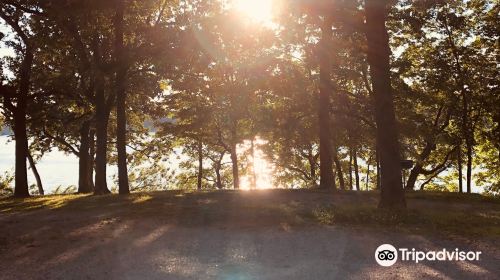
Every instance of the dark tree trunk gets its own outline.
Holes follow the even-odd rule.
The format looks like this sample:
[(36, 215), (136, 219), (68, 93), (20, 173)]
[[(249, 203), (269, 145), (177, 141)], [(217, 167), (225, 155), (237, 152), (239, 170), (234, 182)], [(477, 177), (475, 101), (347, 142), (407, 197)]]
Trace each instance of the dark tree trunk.
[(411, 170), (405, 188), (407, 190), (413, 190), (415, 185), (415, 183), (419, 175), (423, 173), (423, 162), (428, 158), (432, 151), (434, 146), (434, 143), (427, 141), (425, 146), (420, 155), (419, 155), (414, 167)]
[(27, 166), (26, 162), (28, 155), (28, 142), (26, 117), (28, 96), (30, 89), (32, 67), (34, 56), (34, 49), (30, 41), (29, 35), (25, 33), (19, 24), (20, 20), (19, 18), (13, 18), (4, 13), (2, 9), (0, 16), (17, 34), (25, 46), (24, 54), (19, 71), (19, 84), (18, 91), (16, 95), (16, 105), (13, 106), (9, 97), (8, 103), (13, 115), (14, 127), (13, 127), (15, 139), (15, 172), (14, 195), (16, 197), (29, 197), (29, 190), (27, 176)]
[(99, 195), (102, 194), (108, 194), (110, 192), (107, 186), (107, 177), (106, 173), (107, 165), (107, 139), (109, 115), (106, 106), (106, 102), (104, 90), (104, 83), (102, 73), (96, 75), (96, 113), (96, 147), (95, 170), (95, 184), (94, 193)]
[(368, 160), (367, 171), (366, 175), (365, 190), (367, 191), (369, 190), (369, 186), (370, 170), (370, 162), (371, 158), (369, 159)]
[(381, 178), (380, 169), (380, 160), (378, 148), (377, 147), (376, 154), (376, 188), (377, 190), (380, 189)]
[(344, 176), (340, 160), (339, 160), (337, 151), (335, 149), (333, 153), (333, 158), (335, 163), (337, 174), (339, 182), (340, 189), (344, 190), (346, 189), (345, 186)]
[(27, 167), (26, 160), (29, 154), (28, 149), (27, 124), (26, 119), (27, 101), (30, 85), (31, 69), (33, 61), (33, 55), (31, 50), (27, 47), (25, 53), (25, 57), (22, 62), (20, 73), (20, 81), (16, 107), (14, 111), (14, 135), (16, 140), (15, 149), (15, 185), (14, 196), (19, 197), (29, 197), (29, 190), (27, 176)]
[(90, 129), (90, 122), (88, 121), (83, 123), (80, 129), (80, 147), (78, 157), (79, 155), (79, 178), (78, 193), (92, 193), (92, 188), (89, 181), (89, 174), (88, 176), (90, 161), (89, 149), (90, 141), (89, 137)]
[(396, 119), (395, 114), (390, 76), (390, 59), (389, 36), (385, 25), (388, 12), (388, 0), (367, 0), (365, 9), (366, 13), (366, 34), (368, 49), (368, 60), (370, 67), (370, 72), (372, 81), (373, 95), (375, 118), (377, 126), (376, 136), (377, 148), (379, 146), (381, 170), (381, 198), (379, 207), (384, 208), (391, 208), (395, 209), (406, 208), (406, 204), (402, 184), (401, 169), (400, 162), (401, 162)]
[(34, 176), (36, 180), (37, 187), (38, 189), (39, 195), (44, 195), (44, 191), (42, 183), (41, 177), (37, 169), (36, 165), (32, 156), (30, 152), (28, 150), (27, 156), (28, 154), (28, 160)]
[(202, 188), (203, 169), (203, 144), (201, 140), (202, 139), (200, 139), (197, 144), (198, 162), (197, 184), (197, 189), (199, 192)]
[(217, 165), (216, 169), (215, 167), (216, 179), (216, 186), (218, 189), (222, 189), (223, 187), (221, 178), (220, 169), (221, 169), (220, 165)]
[(233, 184), (234, 189), (239, 189), (239, 180), (238, 161), (236, 148), (236, 144), (232, 144), (230, 154), (232, 164)]
[(349, 175), (349, 189), (352, 190), (354, 189), (353, 184), (353, 179), (352, 175), (353, 169), (352, 171), (353, 160), (352, 153), (352, 149), (349, 149), (349, 163), (348, 167)]
[(94, 129), (91, 129), (89, 135), (89, 156), (88, 163), (87, 178), (89, 186), (92, 192), (95, 188), (93, 179), (94, 169), (95, 148), (95, 133)]
[(126, 135), (126, 82), (127, 68), (125, 59), (124, 48), (124, 8), (125, 10), (124, 0), (116, 0), (116, 10), (114, 26), (115, 26), (115, 40), (116, 72), (116, 94), (117, 134), (117, 140), (116, 145), (118, 157), (118, 180), (119, 194), (130, 194), (127, 166)]
[(25, 101), (19, 100), (16, 109), (14, 113), (14, 125), (15, 147), (15, 178), (14, 197), (30, 197), (29, 192), (27, 174), (27, 166), (26, 162), (28, 154), (28, 143), (26, 125), (26, 106)]
[(353, 150), (353, 152), (354, 168), (355, 176), (356, 190), (359, 191), (360, 189), (360, 182), (359, 169), (358, 165), (357, 150), (355, 147)]
[(458, 150), (457, 160), (458, 176), (458, 183), (459, 187), (458, 188), (458, 192), (461, 193), (463, 192), (463, 185), (462, 181), (463, 177), (462, 170), (463, 170), (462, 163), (462, 152), (461, 145), (459, 145)]
[(471, 143), (467, 143), (467, 166), (466, 183), (467, 193), (471, 193), (471, 189), (472, 169), (472, 162), (473, 146)]
[(421, 163), (417, 162), (416, 164), (411, 170), (406, 183), (405, 189), (408, 190), (414, 190), (415, 184), (417, 179), (420, 174), (422, 174), (423, 169)]
[(317, 157), (315, 157), (312, 153), (312, 151), (311, 150), (308, 156), (308, 160), (310, 167), (310, 179), (313, 187), (314, 186), (315, 186), (317, 182), (316, 181), (316, 171), (317, 173), (316, 166), (316, 161)]
[(330, 17), (325, 17), (321, 28), (322, 36), (319, 46), (320, 74), (319, 99), (318, 97), (319, 139), (320, 167), (320, 188), (335, 188), (335, 183), (333, 171), (331, 144), (330, 118), (331, 78), (331, 57), (330, 52), (332, 36), (332, 22)]
[(215, 163), (216, 182), (216, 186), (218, 189), (222, 189), (223, 187), (220, 171), (222, 167), (222, 161), (224, 157), (225, 152), (221, 152), (219, 157)]

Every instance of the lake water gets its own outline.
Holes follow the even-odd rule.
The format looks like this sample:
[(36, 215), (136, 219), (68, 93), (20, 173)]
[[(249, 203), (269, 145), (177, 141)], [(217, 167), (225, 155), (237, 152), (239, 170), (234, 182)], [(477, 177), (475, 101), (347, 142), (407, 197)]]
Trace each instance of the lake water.
[[(51, 193), (59, 186), (65, 188), (69, 186), (78, 186), (78, 158), (72, 154), (66, 154), (56, 149), (51, 152), (44, 155), (42, 159), (36, 164), (41, 177), (46, 193)], [(2, 175), (6, 172), (14, 173), (15, 153), (15, 141), (9, 141), (9, 137), (5, 136), (0, 136), (0, 175)], [(112, 183), (111, 178), (116, 172), (115, 168), (109, 166), (108, 171), (108, 183), (110, 187)], [(28, 180), (30, 185), (37, 183), (30, 168), (28, 171)]]

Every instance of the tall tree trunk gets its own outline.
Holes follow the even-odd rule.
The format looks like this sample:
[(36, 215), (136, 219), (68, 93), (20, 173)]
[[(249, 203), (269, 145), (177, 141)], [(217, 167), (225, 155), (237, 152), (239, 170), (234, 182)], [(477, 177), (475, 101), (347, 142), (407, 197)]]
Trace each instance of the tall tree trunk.
[(467, 143), (467, 172), (466, 176), (467, 189), (467, 193), (471, 193), (472, 189), (471, 191), (472, 167), (472, 163), (473, 147), (472, 143)]
[(14, 113), (14, 125), (15, 147), (15, 178), (14, 197), (30, 197), (29, 192), (27, 174), (27, 166), (26, 162), (28, 154), (28, 144), (26, 124), (26, 106), (25, 101), (19, 100), (16, 109)]
[(87, 174), (87, 180), (92, 193), (93, 190), (94, 192), (95, 187), (93, 179), (94, 170), (95, 150), (95, 130), (91, 128), (90, 132), (89, 133), (89, 154)]
[(312, 153), (312, 151), (311, 150), (308, 156), (308, 160), (310, 167), (310, 175), (312, 186), (316, 186), (317, 183), (316, 178), (317, 180), (316, 173), (316, 161), (315, 157)]
[(380, 168), (380, 158), (378, 149), (377, 147), (376, 154), (376, 189), (379, 190), (380, 188), (381, 179)]
[[(456, 80), (459, 91), (460, 89), (462, 105), (462, 119), (461, 130), (466, 143), (466, 152), (467, 156), (466, 169), (466, 183), (467, 193), (471, 193), (472, 160), (472, 157), (474, 141), (474, 132), (469, 113), (470, 108), (469, 101), (469, 95), (470, 91), (466, 84), (466, 69), (463, 68), (461, 64), (461, 59), (459, 49), (456, 45), (454, 40), (453, 31), (450, 26), (446, 17), (444, 17), (445, 30), (447, 34), (448, 43), (453, 55), (455, 64), (456, 74), (458, 74), (458, 78)], [(463, 180), (461, 176), (460, 181)]]
[(349, 175), (349, 189), (352, 190), (354, 189), (353, 185), (353, 181), (352, 172), (353, 172), (352, 167), (353, 161), (352, 152), (352, 148), (350, 148), (349, 151), (349, 163), (348, 167)]
[(125, 7), (124, 0), (116, 0), (116, 10), (114, 26), (115, 28), (115, 45), (116, 67), (116, 92), (117, 136), (117, 140), (116, 145), (118, 157), (118, 180), (119, 194), (130, 194), (127, 166), (126, 135), (126, 83), (127, 67), (125, 59), (124, 46), (124, 13)]
[(369, 185), (370, 169), (370, 163), (371, 157), (369, 160), (368, 158), (366, 178), (365, 187), (366, 191), (370, 190), (369, 189)]
[(331, 144), (330, 117), (331, 80), (331, 57), (330, 52), (332, 36), (332, 19), (328, 16), (325, 17), (321, 28), (322, 36), (319, 46), (320, 74), (320, 80), (318, 104), (318, 116), (319, 120), (318, 124), (319, 130), (320, 174), (320, 188), (335, 188), (335, 183), (333, 171)]
[(79, 159), (79, 178), (78, 193), (89, 193), (93, 191), (90, 185), (88, 173), (89, 171), (89, 166), (90, 162), (89, 161), (90, 158), (89, 153), (89, 144), (90, 122), (86, 120), (82, 125), (80, 129), (80, 142), (79, 155), (78, 153)]
[(234, 189), (239, 189), (239, 178), (238, 161), (237, 154), (236, 143), (232, 144), (230, 154), (232, 164), (233, 184)]
[(462, 172), (463, 168), (462, 163), (462, 149), (460, 144), (458, 147), (457, 163), (458, 173), (458, 192), (461, 193), (463, 192), (463, 181), (462, 183), (463, 176)]
[(368, 49), (368, 60), (370, 67), (370, 71), (372, 82), (374, 106), (375, 118), (377, 126), (376, 135), (377, 145), (380, 151), (381, 177), (381, 197), (379, 207), (397, 209), (406, 208), (406, 204), (402, 185), (400, 152), (395, 114), (390, 76), (390, 59), (389, 36), (385, 25), (388, 12), (388, 0), (367, 0), (365, 9), (366, 15), (366, 34)]
[(26, 161), (29, 153), (28, 148), (27, 125), (26, 121), (27, 101), (30, 86), (31, 70), (33, 59), (33, 55), (31, 49), (27, 45), (24, 59), (23, 59), (20, 71), (20, 81), (16, 107), (14, 111), (14, 135), (16, 140), (15, 149), (15, 183), (14, 196), (19, 197), (29, 197), (29, 190), (27, 176), (27, 168)]
[(95, 185), (94, 194), (106, 194), (110, 192), (107, 186), (107, 177), (106, 173), (107, 165), (107, 137), (108, 129), (109, 113), (106, 108), (106, 98), (105, 100), (103, 73), (98, 73), (96, 76), (96, 95), (95, 99), (96, 103), (96, 147), (95, 170)]
[(355, 176), (356, 190), (359, 191), (360, 191), (360, 181), (359, 170), (357, 154), (357, 148), (354, 148), (353, 151), (354, 168)]
[(252, 162), (252, 174), (250, 188), (252, 189), (256, 189), (257, 187), (257, 176), (255, 168), (255, 154), (254, 139), (252, 138), (250, 143), (251, 145)]
[(346, 189), (345, 186), (344, 176), (342, 168), (341, 163), (338, 157), (338, 153), (335, 148), (333, 152), (333, 157), (335, 164), (338, 178), (339, 182), (340, 189), (344, 190)]
[(16, 106), (13, 106), (9, 97), (8, 102), (11, 108), (14, 122), (13, 126), (15, 139), (15, 174), (14, 197), (30, 197), (27, 176), (27, 166), (26, 162), (28, 154), (28, 142), (26, 116), (28, 95), (30, 90), (32, 66), (34, 58), (34, 49), (32, 45), (28, 34), (23, 31), (19, 24), (20, 20), (19, 18), (14, 19), (0, 10), (0, 17), (4, 20), (6, 24), (10, 26), (24, 44), (25, 49), (23, 58), (19, 70), (19, 78), (18, 91), (16, 95)]
[(199, 192), (202, 188), (203, 169), (203, 144), (200, 137), (197, 144), (198, 161), (198, 165), (197, 182), (197, 189)]
[(41, 177), (37, 169), (36, 165), (32, 156), (30, 152), (28, 150), (27, 156), (28, 154), (28, 160), (34, 176), (36, 180), (37, 187), (38, 189), (39, 195), (44, 195), (44, 191), (42, 183)]

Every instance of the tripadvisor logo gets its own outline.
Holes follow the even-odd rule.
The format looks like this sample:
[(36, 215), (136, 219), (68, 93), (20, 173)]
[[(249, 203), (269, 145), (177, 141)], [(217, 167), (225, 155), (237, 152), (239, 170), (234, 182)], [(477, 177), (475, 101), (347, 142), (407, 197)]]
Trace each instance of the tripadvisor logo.
[(413, 248), (411, 250), (407, 248), (401, 248), (397, 249), (393, 246), (389, 244), (382, 244), (375, 251), (375, 259), (379, 265), (387, 267), (396, 263), (399, 255), (400, 261), (409, 261), (417, 263), (421, 261), (478, 261), (482, 252), (480, 251), (462, 251), (457, 248), (451, 251), (444, 249), (437, 251), (420, 251)]
[(395, 247), (389, 244), (383, 244), (378, 247), (375, 252), (375, 259), (379, 265), (384, 266), (392, 266), (397, 261), (398, 257), (397, 251)]

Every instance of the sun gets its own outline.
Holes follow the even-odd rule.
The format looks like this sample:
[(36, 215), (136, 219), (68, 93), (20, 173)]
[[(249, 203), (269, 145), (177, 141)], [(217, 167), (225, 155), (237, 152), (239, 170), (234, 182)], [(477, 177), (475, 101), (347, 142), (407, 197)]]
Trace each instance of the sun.
[(273, 21), (273, 0), (232, 0), (232, 4), (235, 10), (251, 20), (264, 25), (272, 25)]
[[(245, 141), (238, 146), (238, 151), (243, 154), (247, 154), (247, 158), (251, 166), (251, 168), (248, 173), (240, 177), (240, 188), (243, 190), (249, 190), (253, 189), (253, 182), (255, 179), (255, 185), (256, 189), (266, 189), (279, 187), (274, 184), (274, 177), (275, 167), (267, 158), (265, 153), (260, 146), (267, 144), (267, 141), (257, 136), (254, 140), (254, 150), (252, 154), (251, 145), (249, 140)], [(253, 172), (256, 175), (253, 178)]]

